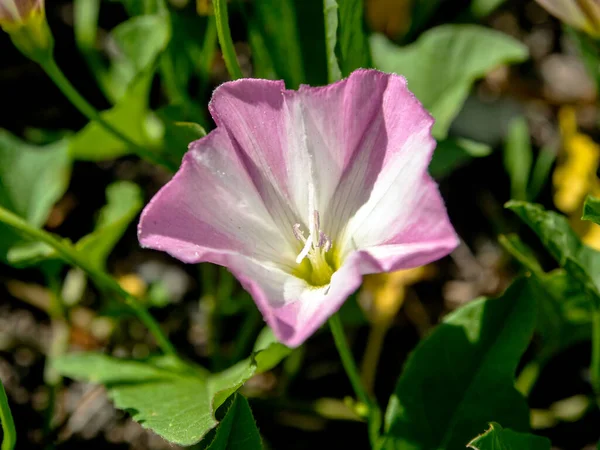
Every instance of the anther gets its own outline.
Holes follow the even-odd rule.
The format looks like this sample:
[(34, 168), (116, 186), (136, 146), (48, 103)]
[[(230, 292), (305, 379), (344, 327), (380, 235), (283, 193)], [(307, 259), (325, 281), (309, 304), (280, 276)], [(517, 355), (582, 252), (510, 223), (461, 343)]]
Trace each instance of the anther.
[(302, 230), (301, 229), (301, 225), (298, 223), (297, 223), (293, 225), (293, 233), (297, 240), (304, 242), (306, 242), (306, 239)]
[(319, 242), (318, 247), (323, 248), (324, 252), (328, 252), (331, 248), (332, 244), (330, 239), (325, 233), (321, 231), (319, 237)]

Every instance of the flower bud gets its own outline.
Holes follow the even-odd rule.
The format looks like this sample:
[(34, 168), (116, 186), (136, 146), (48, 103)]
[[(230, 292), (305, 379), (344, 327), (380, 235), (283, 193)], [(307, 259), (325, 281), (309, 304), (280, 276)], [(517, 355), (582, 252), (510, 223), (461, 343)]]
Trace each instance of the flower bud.
[(0, 0), (0, 27), (10, 35), (11, 39), (17, 48), (26, 56), (37, 62), (47, 61), (52, 55), (54, 41), (46, 20), (43, 0)]
[(594, 37), (600, 37), (600, 0), (535, 0), (550, 13), (565, 23), (573, 27), (581, 30)]

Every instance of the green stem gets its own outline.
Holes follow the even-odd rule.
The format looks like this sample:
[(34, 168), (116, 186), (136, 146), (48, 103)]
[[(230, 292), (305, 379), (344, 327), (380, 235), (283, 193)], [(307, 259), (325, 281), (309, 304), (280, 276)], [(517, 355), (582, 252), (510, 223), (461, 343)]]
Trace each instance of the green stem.
[(175, 349), (164, 334), (159, 325), (149, 313), (139, 302), (137, 298), (126, 291), (107, 273), (97, 268), (92, 264), (71, 245), (65, 240), (60, 240), (48, 232), (33, 227), (21, 218), (0, 206), (0, 221), (16, 229), (27, 237), (44, 242), (49, 245), (67, 262), (84, 270), (100, 289), (111, 292), (121, 298), (134, 312), (153, 335), (157, 343), (164, 353), (176, 356)]
[(335, 51), (337, 40), (338, 18), (338, 6), (336, 0), (323, 0), (323, 8), (325, 31), (325, 46), (327, 61), (328, 79), (329, 83), (334, 83), (342, 78), (341, 72)]
[(82, 97), (57, 65), (54, 59), (50, 59), (41, 62), (41, 66), (54, 83), (74, 106), (85, 116), (91, 121), (96, 122), (131, 148), (139, 157), (147, 160), (153, 163), (161, 165), (172, 171), (178, 170), (176, 166), (166, 160), (160, 159), (151, 151), (136, 143), (104, 119), (100, 113)]
[(381, 415), (378, 407), (376, 403), (368, 394), (361, 381), (360, 375), (345, 336), (341, 320), (339, 314), (335, 313), (328, 321), (334, 340), (337, 349), (344, 368), (357, 397), (368, 409), (369, 435), (372, 446), (374, 447), (378, 438)]
[(592, 313), (592, 350), (590, 372), (591, 370), (591, 383), (596, 396), (600, 396), (600, 309), (595, 309)]
[(11, 450), (15, 448), (17, 436), (14, 421), (8, 404), (8, 400), (1, 379), (0, 382), (0, 422), (1, 422), (4, 435), (2, 442), (1, 450)]
[(207, 25), (199, 58), (197, 58), (196, 70), (199, 72), (200, 76), (198, 91), (201, 95), (203, 95), (208, 86), (211, 68), (215, 53), (216, 53), (217, 35), (216, 19), (212, 14), (208, 19)]
[(226, 0), (213, 0), (214, 13), (216, 18), (217, 33), (219, 42), (223, 55), (224, 60), (229, 73), (232, 79), (235, 80), (243, 77), (243, 75), (237, 59), (230, 31)]

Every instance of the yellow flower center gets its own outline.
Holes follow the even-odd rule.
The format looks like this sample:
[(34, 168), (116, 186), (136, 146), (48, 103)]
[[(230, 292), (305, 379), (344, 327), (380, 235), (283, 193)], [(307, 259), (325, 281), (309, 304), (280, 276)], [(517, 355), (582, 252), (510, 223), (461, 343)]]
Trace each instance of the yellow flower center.
[[(293, 226), (293, 231), (296, 238), (304, 244), (302, 249), (295, 260), (298, 265), (298, 275), (312, 285), (317, 286), (323, 286), (329, 284), (332, 275), (334, 271), (331, 266), (326, 257), (332, 247), (332, 243), (330, 239), (320, 228), (320, 220), (318, 211), (315, 210), (309, 219), (309, 234), (306, 238), (299, 222)], [(305, 264), (306, 260), (310, 264)]]

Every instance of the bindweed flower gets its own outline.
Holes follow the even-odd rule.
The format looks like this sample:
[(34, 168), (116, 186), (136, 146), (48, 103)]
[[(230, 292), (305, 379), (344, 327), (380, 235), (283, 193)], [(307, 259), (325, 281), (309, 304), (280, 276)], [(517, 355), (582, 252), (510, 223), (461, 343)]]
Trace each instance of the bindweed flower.
[(600, 37), (600, 0), (535, 0), (550, 13), (565, 23), (573, 27), (581, 30), (595, 37)]
[(54, 43), (52, 35), (46, 21), (44, 5), (44, 0), (0, 0), (0, 25), (10, 36), (12, 41), (19, 50), (28, 57), (37, 62), (41, 62), (51, 58)]
[(430, 134), (433, 120), (407, 88), (405, 78), (372, 70), (358, 70), (342, 81), (318, 89), (302, 85), (298, 91), (286, 90), (282, 81), (242, 79), (220, 85), (213, 94), (209, 108), (218, 128), (191, 144), (178, 173), (157, 194), (143, 211), (137, 232), (142, 246), (164, 251), (185, 262), (194, 263), (205, 261), (226, 266), (250, 293), (279, 340), (289, 346), (298, 346), (329, 318), (360, 285), (363, 275), (416, 267), (445, 256), (458, 245), (436, 184), (426, 172), (436, 143)]

